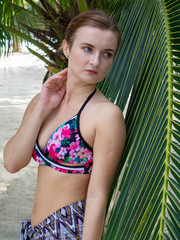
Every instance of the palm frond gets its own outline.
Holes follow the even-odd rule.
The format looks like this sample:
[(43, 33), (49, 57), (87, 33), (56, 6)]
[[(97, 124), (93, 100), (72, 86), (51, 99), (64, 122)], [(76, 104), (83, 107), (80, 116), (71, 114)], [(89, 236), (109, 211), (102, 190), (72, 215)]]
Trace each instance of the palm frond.
[[(114, 64), (110, 72), (108, 77), (100, 87), (105, 94), (109, 98), (117, 104), (124, 110), (130, 94), (130, 98), (125, 116), (127, 131), (127, 141), (123, 156), (112, 187), (110, 197), (118, 195), (116, 201), (112, 200), (114, 205), (110, 213), (110, 217), (104, 239), (139, 239), (180, 239), (180, 210), (179, 206), (180, 186), (179, 178), (180, 168), (180, 147), (179, 143), (180, 135), (180, 113), (179, 109), (180, 89), (180, 67), (179, 63), (180, 57), (180, 5), (179, 1), (169, 0), (137, 0), (135, 1), (127, 1), (121, 8), (121, 13), (119, 15), (118, 0), (114, 8), (111, 8), (112, 14), (118, 21), (123, 33), (123, 45), (117, 54)], [(114, 188), (115, 190), (114, 195), (112, 195)]]
[[(42, 0), (37, 3), (31, 0), (25, 0), (28, 4), (24, 5), (12, 4), (12, 0), (8, 0), (3, 6), (7, 9), (6, 14), (6, 18), (2, 20), (2, 24), (3, 30), (2, 32), (7, 33), (4, 40), (2, 36), (2, 42), (6, 53), (10, 46), (4, 43), (10, 43), (10, 40), (16, 36), (26, 41), (35, 45), (38, 49), (42, 49), (36, 55), (47, 63), (51, 62), (51, 66), (61, 69), (61, 68), (66, 66), (67, 62), (65, 61), (65, 57), (62, 51), (58, 51), (64, 38), (64, 33), (67, 25), (71, 19), (76, 13), (73, 8), (66, 8), (64, 4), (62, 8), (58, 2), (59, 1), (52, 1)], [(31, 53), (36, 52), (31, 50)], [(11, 7), (9, 11), (9, 6)], [(1, 49), (2, 52), (2, 46)], [(44, 51), (44, 53), (41, 52)]]

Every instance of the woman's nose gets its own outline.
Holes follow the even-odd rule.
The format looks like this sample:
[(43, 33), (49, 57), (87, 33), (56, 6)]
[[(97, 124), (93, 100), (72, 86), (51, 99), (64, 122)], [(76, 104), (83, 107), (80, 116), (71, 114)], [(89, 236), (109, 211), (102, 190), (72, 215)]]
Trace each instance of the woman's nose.
[(91, 57), (90, 61), (91, 65), (96, 66), (98, 66), (100, 63), (100, 54), (98, 53), (93, 53), (95, 54), (91, 55)]

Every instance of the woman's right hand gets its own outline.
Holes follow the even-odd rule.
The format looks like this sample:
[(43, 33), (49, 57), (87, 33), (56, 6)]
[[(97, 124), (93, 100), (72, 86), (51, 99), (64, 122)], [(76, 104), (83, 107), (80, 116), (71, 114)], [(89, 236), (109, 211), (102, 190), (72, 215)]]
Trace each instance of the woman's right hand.
[(50, 111), (58, 106), (61, 102), (64, 96), (66, 90), (66, 86), (64, 83), (67, 79), (67, 73), (68, 69), (67, 68), (49, 78), (43, 85), (42, 90), (40, 96), (40, 102), (46, 109)]

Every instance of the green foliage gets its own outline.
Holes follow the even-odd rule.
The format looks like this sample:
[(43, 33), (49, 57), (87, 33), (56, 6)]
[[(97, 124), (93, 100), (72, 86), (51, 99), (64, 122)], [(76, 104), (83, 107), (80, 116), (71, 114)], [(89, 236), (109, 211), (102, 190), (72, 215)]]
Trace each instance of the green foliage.
[(106, 232), (103, 239), (123, 240), (128, 239), (180, 239), (180, 180), (180, 157), (179, 159), (180, 147), (179, 143), (180, 135), (180, 114), (179, 110), (180, 88), (180, 18), (180, 2), (172, 0), (153, 0), (149, 1), (145, 0), (138, 0), (134, 1), (125, 1), (119, 15), (119, 5), (123, 1), (119, 1), (111, 8), (111, 12), (118, 21), (123, 33), (123, 44), (116, 57), (115, 62), (106, 80), (99, 86), (106, 96), (116, 103), (124, 110), (128, 100), (128, 106), (125, 117), (127, 132), (127, 141), (123, 156), (112, 187), (109, 199), (113, 199), (110, 206), (114, 204), (112, 208), (109, 208), (109, 217)]
[[(73, 16), (79, 13), (77, 6), (73, 5), (72, 1), (62, 1), (62, 7), (59, 3), (59, 1), (54, 1), (42, 0), (38, 1), (28, 0), (20, 2), (20, 1), (7, 0), (7, 1), (1, 3), (2, 5), (1, 14), (4, 16), (1, 19), (0, 27), (2, 34), (1, 42), (1, 46), (0, 50), (5, 52), (5, 55), (9, 50), (10, 44), (10, 40), (15, 41), (15, 37), (19, 36), (18, 37), (24, 40), (28, 43), (31, 43), (35, 46), (37, 46), (38, 56), (47, 63), (49, 62), (53, 66), (60, 69), (65, 67), (66, 63), (65, 58), (61, 50), (59, 50), (61, 44), (64, 37), (64, 33), (67, 25)], [(29, 49), (32, 53), (33, 51), (29, 45)], [(27, 4), (22, 4), (25, 2)]]
[(86, 1), (82, 0), (77, 0), (78, 5), (80, 12), (84, 12), (88, 10), (88, 7)]

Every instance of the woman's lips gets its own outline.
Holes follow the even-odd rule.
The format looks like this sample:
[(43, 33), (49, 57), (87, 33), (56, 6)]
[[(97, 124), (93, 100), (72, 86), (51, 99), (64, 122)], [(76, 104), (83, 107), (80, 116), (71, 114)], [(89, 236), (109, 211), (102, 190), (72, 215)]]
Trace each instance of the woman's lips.
[(86, 71), (91, 74), (94, 75), (98, 74), (97, 73), (96, 71), (89, 69), (86, 70)]

